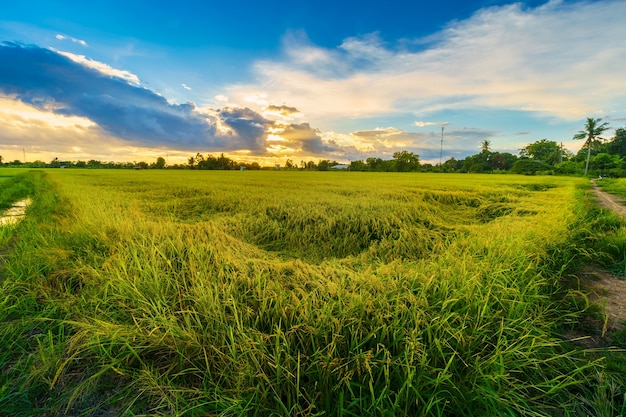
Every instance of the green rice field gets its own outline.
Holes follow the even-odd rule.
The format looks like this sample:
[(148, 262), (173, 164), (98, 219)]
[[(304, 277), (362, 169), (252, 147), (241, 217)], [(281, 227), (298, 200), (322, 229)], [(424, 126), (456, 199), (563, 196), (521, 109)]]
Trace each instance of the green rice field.
[(583, 347), (563, 335), (573, 330), (595, 334), (588, 320), (601, 313), (588, 302), (575, 273), (586, 264), (626, 270), (626, 235), (621, 220), (592, 203), (587, 179), (551, 176), (273, 171), (0, 170), (0, 209), (28, 195), (33, 201), (23, 222), (0, 231), (1, 280), (0, 411), (16, 416), (566, 416), (626, 416), (626, 345)]

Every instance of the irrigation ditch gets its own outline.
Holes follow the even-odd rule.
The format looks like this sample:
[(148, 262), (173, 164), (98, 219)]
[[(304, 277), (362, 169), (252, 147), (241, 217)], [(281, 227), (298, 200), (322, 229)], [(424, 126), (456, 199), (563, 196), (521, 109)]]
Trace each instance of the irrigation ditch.
[(11, 225), (16, 224), (24, 218), (26, 212), (26, 208), (31, 204), (31, 198), (26, 198), (15, 203), (7, 210), (0, 217), (0, 227), (7, 225)]

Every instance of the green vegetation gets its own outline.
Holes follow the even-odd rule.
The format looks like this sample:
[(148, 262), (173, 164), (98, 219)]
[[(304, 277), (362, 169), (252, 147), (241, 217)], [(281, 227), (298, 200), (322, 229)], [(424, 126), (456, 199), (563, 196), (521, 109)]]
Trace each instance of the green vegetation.
[(607, 178), (603, 178), (595, 183), (600, 186), (603, 190), (607, 192), (621, 197), (626, 198), (626, 179), (618, 178), (619, 179)]
[(587, 155), (585, 167), (584, 175), (587, 175), (588, 171), (591, 154), (591, 150), (592, 144), (604, 131), (608, 130), (608, 122), (600, 123), (602, 119), (601, 118), (595, 119), (591, 118), (587, 118), (584, 130), (580, 131), (574, 137), (574, 139), (579, 140), (586, 140), (584, 145), (587, 149)]
[(33, 199), (26, 219), (17, 226), (3, 263), (0, 308), (0, 408), (11, 415), (278, 415), (327, 416), (626, 415), (626, 383), (619, 355), (605, 365), (609, 352), (582, 350), (558, 336), (563, 330), (578, 326), (587, 305), (562, 284), (581, 263), (593, 258), (608, 265), (626, 258), (626, 244), (612, 253), (604, 249), (606, 235), (624, 242), (620, 221), (587, 201), (587, 182), (578, 178), (552, 177), (304, 172), (50, 170), (22, 174), (3, 183), (3, 200), (27, 192)]

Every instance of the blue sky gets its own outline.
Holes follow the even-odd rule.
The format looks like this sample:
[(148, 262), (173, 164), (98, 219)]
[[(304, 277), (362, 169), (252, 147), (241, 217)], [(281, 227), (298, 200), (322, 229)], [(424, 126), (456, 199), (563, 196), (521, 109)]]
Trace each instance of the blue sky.
[(438, 163), (442, 125), (444, 129), (443, 159), (461, 158), (479, 151), (482, 141), (489, 140), (493, 150), (517, 153), (521, 147), (544, 138), (561, 142), (574, 152), (582, 145), (571, 138), (583, 127), (586, 117), (601, 117), (614, 128), (626, 126), (626, 24), (626, 4), (623, 0), (511, 2), (500, 0), (382, 2), (364, 1), (185, 2), (135, 1), (26, 1), (5, 3), (0, 18), (0, 154), (5, 159), (77, 160), (152, 161), (162, 155), (171, 163), (182, 162), (195, 153), (224, 153), (237, 160), (253, 160), (268, 164), (306, 160), (333, 159), (341, 162), (372, 157), (391, 158), (395, 151), (408, 150), (417, 153), (423, 161)]

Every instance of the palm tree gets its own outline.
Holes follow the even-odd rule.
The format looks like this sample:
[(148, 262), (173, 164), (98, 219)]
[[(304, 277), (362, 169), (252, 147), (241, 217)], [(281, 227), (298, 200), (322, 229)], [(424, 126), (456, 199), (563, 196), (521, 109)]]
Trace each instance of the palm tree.
[(575, 140), (586, 140), (582, 147), (587, 146), (588, 152), (585, 168), (584, 175), (587, 175), (590, 157), (592, 142), (601, 135), (604, 131), (608, 130), (608, 122), (600, 123), (602, 120), (601, 118), (595, 119), (591, 118), (587, 118), (584, 130), (579, 131), (574, 137)]

